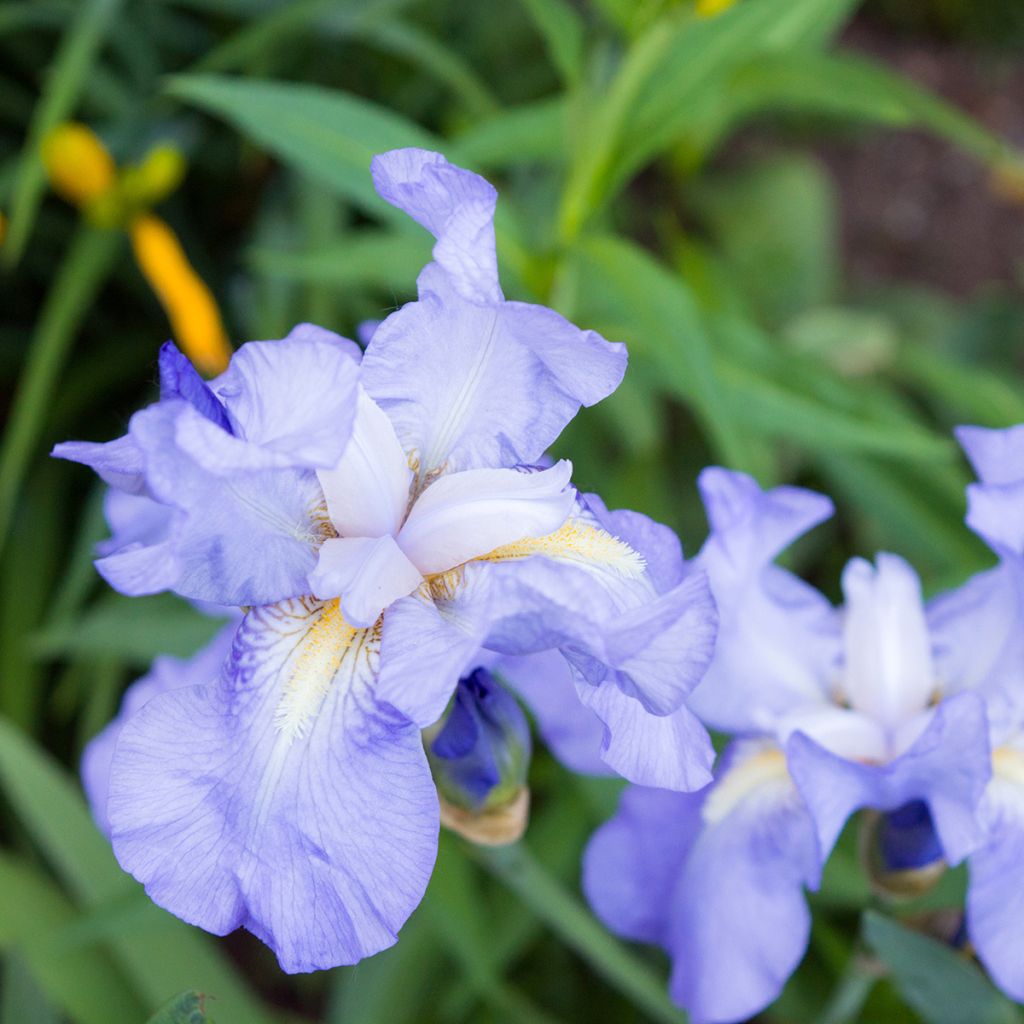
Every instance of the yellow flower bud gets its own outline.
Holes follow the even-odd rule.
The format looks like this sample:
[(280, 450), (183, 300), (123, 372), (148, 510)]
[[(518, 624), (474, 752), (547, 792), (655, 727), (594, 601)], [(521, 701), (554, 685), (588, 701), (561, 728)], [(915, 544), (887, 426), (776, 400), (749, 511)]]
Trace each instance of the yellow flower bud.
[(152, 148), (139, 165), (126, 168), (122, 173), (120, 185), (127, 202), (137, 207), (150, 207), (165, 198), (179, 186), (185, 174), (185, 159), (180, 150), (169, 144), (162, 144)]
[(697, 0), (696, 5), (696, 13), (701, 17), (709, 18), (724, 12), (730, 8), (735, 4), (736, 0)]
[(220, 373), (227, 367), (231, 350), (216, 303), (211, 293), (190, 264), (175, 234), (167, 224), (156, 216), (147, 214), (136, 217), (129, 228), (136, 260), (167, 313), (175, 339), (182, 350), (198, 369), (209, 375)]
[(0, 211), (0, 246), (2, 246), (6, 237), (7, 227), (7, 217)]
[(85, 125), (70, 122), (56, 128), (43, 142), (42, 157), (52, 187), (64, 198), (82, 208), (107, 195), (116, 183), (116, 170), (114, 162), (109, 153), (95, 133)]

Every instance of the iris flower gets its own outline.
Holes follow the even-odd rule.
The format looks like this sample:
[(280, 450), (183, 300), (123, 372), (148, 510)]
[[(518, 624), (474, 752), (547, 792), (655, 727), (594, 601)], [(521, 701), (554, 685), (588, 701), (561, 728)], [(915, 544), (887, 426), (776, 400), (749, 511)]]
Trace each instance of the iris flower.
[(217, 935), (244, 926), (273, 947), (285, 971), (304, 971), (351, 963), (388, 946), (423, 895), (436, 854), (439, 810), (420, 731), (440, 719), (458, 682), (488, 657), (561, 652), (580, 696), (605, 722), (607, 759), (628, 778), (657, 785), (694, 788), (709, 779), (711, 744), (683, 702), (709, 662), (716, 618), (703, 573), (661, 563), (661, 549), (673, 546), (664, 528), (631, 513), (611, 513), (570, 486), (570, 464), (538, 465), (568, 420), (615, 389), (625, 369), (625, 351), (543, 307), (505, 300), (498, 284), (493, 223), (497, 192), (483, 179), (422, 150), (398, 150), (373, 160), (378, 193), (435, 234), (434, 259), (419, 276), (419, 297), (379, 324), (365, 350), (320, 328), (301, 325), (285, 341), (244, 344), (223, 374), (206, 385), (172, 345), (161, 352), (161, 400), (133, 416), (127, 436), (105, 445), (66, 444), (55, 453), (90, 465), (123, 495), (119, 522), (97, 567), (115, 588), (132, 595), (170, 589), (187, 598), (246, 609), (219, 672), (155, 695), (119, 721), (104, 810), (115, 854), (158, 904)]
[(715, 659), (691, 702), (708, 724), (736, 737), (717, 766), (713, 785), (694, 795), (637, 787), (626, 790), (616, 816), (596, 833), (585, 856), (585, 889), (596, 912), (620, 935), (663, 946), (673, 958), (671, 993), (697, 1023), (745, 1020), (773, 1001), (806, 950), (811, 923), (802, 888), (814, 889), (844, 823), (859, 807), (884, 812), (891, 869), (900, 870), (938, 857), (953, 865), (970, 856), (967, 928), (979, 955), (997, 982), (1016, 998), (1024, 997), (1024, 970), (1021, 965), (1024, 828), (1024, 626), (1021, 567), (1024, 478), (1024, 434), (1007, 435), (966, 430), (961, 436), (985, 483), (972, 489), (969, 523), (994, 548), (1000, 563), (959, 588), (923, 603), (917, 574), (897, 555), (880, 554), (874, 565), (855, 557), (843, 571), (844, 605), (838, 610), (810, 586), (773, 562), (782, 549), (832, 512), (828, 499), (790, 486), (763, 492), (749, 476), (718, 469), (704, 470), (700, 482), (712, 532), (697, 561), (708, 571), (722, 616)]

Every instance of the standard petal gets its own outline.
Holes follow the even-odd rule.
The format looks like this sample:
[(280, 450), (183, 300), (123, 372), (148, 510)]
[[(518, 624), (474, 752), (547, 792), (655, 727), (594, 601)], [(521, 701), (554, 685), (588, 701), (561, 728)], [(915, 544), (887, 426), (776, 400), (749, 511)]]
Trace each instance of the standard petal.
[(407, 458), (385, 413), (359, 387), (356, 415), (350, 440), (339, 463), (331, 469), (319, 471), (317, 475), (323, 489), (332, 523), (342, 537), (374, 537), (397, 533), (406, 512), (412, 475)]
[(930, 724), (907, 752), (885, 765), (864, 764), (848, 760), (830, 752), (803, 733), (795, 733), (788, 742), (787, 751), (790, 771), (814, 818), (822, 852), (830, 851), (850, 814), (863, 807), (889, 811), (917, 799), (927, 802), (948, 862), (955, 865), (981, 841), (976, 811), (991, 772), (984, 703), (975, 694), (965, 693), (942, 702), (935, 711)]
[[(131, 433), (145, 453), (149, 488), (154, 498), (177, 510), (168, 542), (180, 574), (173, 588), (183, 596), (228, 605), (258, 605), (308, 593), (307, 576), (316, 564), (316, 550), (324, 536), (324, 510), (321, 490), (313, 471), (288, 469), (234, 470), (227, 463), (214, 472), (203, 466), (181, 442), (182, 435), (201, 423), (216, 430), (186, 402), (160, 403), (136, 414), (131, 421)], [(127, 593), (152, 592), (152, 588), (119, 587)], [(235, 440), (220, 432), (229, 442)]]
[(715, 656), (702, 684), (693, 695), (692, 706), (708, 724), (728, 732), (772, 732), (778, 717), (797, 706), (824, 701), (823, 682), (835, 676), (841, 645), (840, 621), (834, 609), (818, 591), (770, 561), (792, 541), (832, 512), (832, 504), (823, 496), (788, 486), (763, 492), (750, 476), (721, 469), (707, 469), (700, 475), (700, 485), (712, 532), (695, 562), (707, 571), (720, 615)]
[(195, 685), (216, 683), (221, 668), (230, 651), (237, 625), (234, 621), (221, 629), (211, 641), (188, 660), (163, 655), (155, 659), (149, 672), (131, 685), (125, 693), (116, 717), (86, 745), (81, 762), (82, 781), (94, 819), (101, 830), (109, 836), (110, 830), (107, 811), (111, 766), (118, 738), (125, 723), (151, 699), (162, 693)]
[(433, 253), (436, 263), (444, 272), (452, 287), (465, 297), (477, 301), (500, 302), (502, 298), (498, 277), (493, 221), (497, 198), (497, 191), (482, 177), (449, 163), (441, 154), (414, 148), (394, 150), (375, 156), (370, 166), (376, 190), (385, 200), (406, 213), (433, 234), (437, 240)]
[(412, 593), (423, 582), (420, 573), (397, 545), (394, 538), (388, 534), (381, 537), (348, 537), (327, 539), (320, 549), (316, 567), (310, 575), (309, 580), (313, 594), (320, 598), (340, 597), (342, 610), (347, 621), (354, 626), (365, 627), (373, 625), (383, 610), (393, 602)]
[(972, 426), (960, 426), (953, 432), (967, 455), (980, 480), (986, 484), (1004, 485), (1024, 481), (1024, 425), (1019, 425), (1006, 429), (991, 429)]
[(927, 616), (932, 640), (937, 677), (948, 695), (971, 689), (984, 699), (994, 742), (1001, 743), (1011, 731), (1024, 725), (1024, 689), (1021, 685), (1020, 667), (1024, 662), (1024, 573), (1018, 560), (1011, 559), (990, 570), (977, 574), (956, 590), (938, 596), (927, 605)]
[(262, 450), (282, 456), (288, 465), (317, 469), (334, 467), (343, 454), (355, 414), (358, 365), (347, 348), (330, 340), (305, 333), (279, 341), (246, 343), (235, 353), (227, 371), (210, 384), (212, 392), (225, 407), (235, 434)]
[(354, 962), (394, 943), (397, 931), (422, 897), (436, 854), (438, 806), (417, 727), (374, 699), (373, 684), (379, 650), (373, 631), (356, 631), (345, 625), (335, 604), (294, 601), (250, 611), (240, 627), (228, 662), (217, 685), (176, 690), (152, 699), (124, 726), (113, 763), (109, 811), (114, 849), (122, 865), (144, 883), (154, 901), (186, 920), (220, 935), (243, 926), (271, 945), (286, 972), (310, 971)]
[(623, 792), (616, 815), (595, 832), (584, 853), (582, 883), (584, 892), (595, 913), (613, 932), (635, 941), (668, 946), (670, 934), (670, 915), (675, 892), (691, 849), (702, 828), (701, 809), (706, 793), (682, 794), (654, 788), (630, 786)]
[(225, 408), (185, 355), (169, 340), (161, 347), (159, 357), (160, 397), (165, 401), (180, 399), (186, 401), (203, 416), (227, 432), (231, 433), (231, 425)]
[(553, 754), (570, 770), (584, 774), (605, 775), (613, 773), (600, 754), (606, 733), (603, 722), (592, 710), (584, 706), (577, 692), (569, 664), (558, 650), (550, 650), (526, 656), (501, 658), (491, 666), (491, 671), (516, 690), (529, 706), (536, 719), (539, 733)]
[(568, 517), (575, 503), (575, 492), (568, 488), (572, 464), (562, 460), (550, 469), (533, 472), (499, 469), (477, 469), (443, 476), (430, 485), (415, 502), (397, 538), (398, 544), (423, 575), (441, 573), (508, 544), (530, 537), (540, 537), (555, 532)]
[(421, 480), (442, 469), (450, 471), (535, 464), (583, 404), (592, 405), (613, 391), (622, 378), (626, 360), (624, 348), (607, 342), (594, 332), (579, 330), (549, 309), (515, 303), (485, 306), (428, 295), (389, 316), (376, 331), (363, 359), (363, 382), (372, 398), (388, 412), (404, 450), (417, 454)]
[(673, 959), (670, 995), (689, 1011), (694, 1024), (747, 1020), (774, 1000), (804, 955), (810, 932), (810, 917), (802, 887), (817, 887), (821, 865), (811, 819), (785, 772), (780, 753), (769, 749), (736, 758), (707, 796), (703, 807), (704, 827), (692, 847), (672, 899), (670, 933), (666, 945)]

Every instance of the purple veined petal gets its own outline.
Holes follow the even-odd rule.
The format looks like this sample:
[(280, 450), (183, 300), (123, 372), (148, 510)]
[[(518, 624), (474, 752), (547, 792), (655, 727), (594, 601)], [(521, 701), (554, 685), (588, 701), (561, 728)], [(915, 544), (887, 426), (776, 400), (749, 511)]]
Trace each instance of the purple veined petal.
[(415, 565), (409, 560), (390, 534), (379, 537), (348, 537), (327, 539), (320, 548), (316, 567), (309, 578), (313, 594), (320, 598), (340, 597), (342, 611), (347, 622), (362, 628), (372, 626), (385, 608), (395, 601), (410, 594), (424, 581)]
[(938, 596), (928, 603), (926, 612), (932, 639), (937, 678), (942, 680), (944, 691), (953, 694), (968, 690), (976, 692), (984, 699), (994, 740), (1000, 743), (1012, 730), (1024, 726), (1024, 691), (1020, 684), (1020, 667), (1024, 662), (1024, 571), (1019, 560), (1009, 558), (996, 567), (976, 575), (959, 588)]
[(616, 686), (607, 684), (598, 686), (578, 682), (577, 689), (579, 700), (597, 716), (604, 725), (600, 757), (615, 772), (634, 784), (687, 792), (699, 790), (711, 783), (715, 753), (709, 735), (697, 718), (685, 705), (666, 715), (650, 714), (638, 700), (626, 695)]
[(881, 552), (877, 558), (877, 567), (860, 558), (851, 559), (843, 571), (842, 584), (845, 598), (844, 613), (844, 641), (843, 692), (852, 707), (867, 714), (890, 730), (927, 707), (935, 691), (935, 675), (931, 654), (931, 642), (925, 617), (919, 578), (909, 564), (897, 556)]
[(973, 426), (962, 426), (955, 429), (954, 433), (982, 483), (998, 485), (1012, 484), (1024, 481), (1024, 425), (1018, 425), (1007, 429), (992, 429)]
[(181, 352), (173, 342), (168, 341), (161, 347), (159, 357), (160, 397), (162, 401), (180, 399), (189, 403), (205, 418), (230, 434), (231, 428), (226, 410), (186, 356)]
[(570, 489), (571, 463), (563, 460), (550, 469), (532, 472), (503, 469), (476, 469), (442, 476), (427, 487), (415, 502), (397, 538), (399, 546), (424, 575), (441, 573), (508, 544), (553, 533), (565, 522), (575, 504), (575, 492)]
[(818, 886), (822, 861), (816, 844), (813, 824), (785, 770), (785, 762), (778, 748), (753, 746), (752, 751), (732, 749), (729, 767), (707, 794), (703, 806), (703, 828), (691, 848), (671, 902), (670, 933), (666, 945), (673, 960), (670, 995), (689, 1011), (693, 1024), (747, 1020), (775, 1000), (804, 955), (809, 938), (810, 916), (802, 889)]
[(690, 852), (702, 829), (701, 809), (707, 793), (678, 793), (656, 788), (631, 786), (624, 790), (616, 814), (596, 831), (587, 846), (583, 861), (582, 887), (590, 906), (605, 925), (620, 936), (633, 940), (667, 947), (670, 939), (670, 918), (675, 892)]
[(113, 441), (104, 443), (82, 442), (65, 442), (56, 445), (50, 454), (54, 457), (73, 461), (90, 467), (109, 486), (133, 495), (142, 495), (146, 488), (142, 453), (135, 441), (129, 434)]
[(535, 464), (583, 405), (593, 405), (616, 389), (625, 370), (626, 356), (623, 346), (610, 344), (594, 332), (580, 330), (549, 309), (517, 303), (486, 305), (428, 295), (390, 315), (377, 329), (363, 359), (363, 382), (372, 398), (387, 411), (404, 449), (417, 455), (421, 480), (436, 472)]
[(262, 453), (278, 455), (284, 465), (316, 469), (333, 467), (342, 456), (354, 420), (359, 366), (348, 347), (317, 334), (307, 330), (281, 341), (246, 343), (233, 356), (228, 370), (211, 383), (211, 391), (226, 409), (234, 434)]
[(389, 203), (406, 213), (434, 235), (437, 240), (433, 253), (435, 262), (444, 272), (451, 287), (465, 298), (485, 302), (500, 302), (503, 297), (499, 286), (493, 221), (497, 199), (496, 189), (480, 176), (451, 164), (439, 153), (412, 148), (394, 150), (375, 156), (370, 167), (377, 192)]
[(318, 478), (323, 489), (332, 522), (341, 536), (372, 537), (398, 533), (406, 512), (412, 475), (405, 453), (386, 414), (359, 387), (356, 415), (350, 440), (338, 464), (330, 469), (318, 471)]
[(110, 835), (107, 807), (111, 767), (117, 742), (124, 724), (150, 700), (162, 693), (186, 687), (215, 682), (222, 666), (230, 651), (237, 624), (234, 620), (218, 632), (211, 642), (190, 658), (184, 659), (166, 656), (156, 658), (147, 674), (131, 684), (124, 696), (117, 716), (87, 744), (82, 756), (81, 771), (82, 781), (94, 820), (104, 834)]
[(1024, 962), (1020, 954), (1024, 938), (1024, 756), (1015, 746), (995, 750), (993, 758), (994, 775), (983, 801), (983, 813), (986, 823), (987, 841), (969, 857), (969, 881), (966, 904), (968, 935), (979, 957), (996, 984), (1014, 1000), (1024, 1001)]
[(373, 688), (379, 654), (377, 633), (347, 627), (336, 606), (304, 599), (251, 610), (243, 620), (218, 684), (174, 690), (152, 699), (124, 726), (114, 759), (108, 807), (114, 850), (122, 866), (142, 882), (153, 900), (185, 920), (220, 935), (244, 926), (270, 945), (287, 972), (311, 971), (354, 962), (394, 943), (399, 928), (422, 898), (436, 855), (439, 807), (417, 727), (374, 697)]
[[(316, 564), (316, 551), (324, 532), (322, 492), (313, 471), (292, 469), (234, 470), (226, 464), (216, 473), (204, 468), (179, 442), (183, 426), (211, 425), (183, 401), (157, 404), (134, 415), (130, 432), (146, 455), (148, 484), (154, 498), (176, 509), (163, 554), (174, 560), (179, 575), (172, 588), (182, 596), (227, 605), (258, 605), (308, 593), (307, 576)], [(114, 583), (125, 593), (150, 593), (157, 587), (142, 588), (144, 574), (139, 573), (136, 587)], [(133, 562), (161, 554), (127, 550), (110, 557), (132, 556)], [(106, 559), (100, 565), (101, 571), (110, 563)], [(235, 440), (220, 432), (227, 441)]]
[(693, 695), (692, 707), (708, 725), (730, 732), (771, 732), (778, 718), (798, 706), (822, 701), (825, 683), (834, 676), (841, 654), (841, 625), (837, 613), (818, 591), (770, 561), (794, 539), (832, 513), (831, 501), (821, 495), (788, 486), (763, 492), (749, 475), (718, 469), (708, 469), (701, 474), (700, 485), (712, 532), (695, 562), (708, 573), (720, 616), (715, 655), (704, 681)]
[(927, 803), (947, 860), (955, 865), (982, 841), (976, 811), (991, 772), (986, 716), (983, 702), (973, 693), (964, 693), (940, 702), (927, 728), (908, 751), (885, 765), (860, 764), (835, 755), (801, 732), (793, 734), (786, 749), (790, 772), (815, 820), (820, 847), (825, 855), (831, 850), (846, 820), (857, 809), (893, 810), (915, 799)]
[(382, 630), (380, 674), (375, 692), (378, 700), (390, 704), (425, 729), (439, 720), (460, 679), (473, 667), (486, 665), (487, 659), (481, 657), (480, 647), (485, 636), (488, 619), (486, 594), (475, 600), (472, 594), (461, 601), (434, 601), (420, 593), (397, 601), (385, 611)]
[(536, 718), (539, 733), (553, 754), (569, 769), (582, 774), (601, 775), (613, 774), (612, 769), (602, 760), (600, 752), (605, 736), (605, 728), (600, 718), (580, 701), (568, 662), (558, 650), (550, 650), (525, 656), (500, 658), (491, 667), (491, 671), (509, 685), (524, 699)]

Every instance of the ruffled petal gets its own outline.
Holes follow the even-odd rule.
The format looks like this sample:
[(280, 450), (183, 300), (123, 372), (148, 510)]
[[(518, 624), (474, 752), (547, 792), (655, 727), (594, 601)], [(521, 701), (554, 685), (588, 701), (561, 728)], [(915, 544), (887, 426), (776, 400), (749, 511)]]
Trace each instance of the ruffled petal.
[(146, 487), (142, 452), (130, 434), (113, 441), (104, 443), (82, 442), (65, 442), (56, 445), (51, 452), (51, 456), (80, 463), (93, 469), (102, 480), (110, 486), (133, 495), (143, 494)]
[(702, 828), (701, 809), (706, 793), (677, 793), (655, 788), (629, 787), (623, 792), (616, 814), (595, 832), (584, 853), (582, 883), (584, 892), (595, 913), (611, 930), (624, 937), (636, 941), (667, 946), (670, 938), (670, 918), (675, 892), (691, 849)]
[(386, 201), (406, 213), (433, 234), (437, 240), (433, 253), (437, 265), (445, 274), (453, 288), (464, 297), (475, 301), (500, 302), (502, 298), (498, 277), (493, 221), (497, 199), (496, 189), (480, 176), (450, 164), (441, 154), (414, 148), (391, 150), (373, 158), (371, 169), (376, 190)]
[(339, 534), (350, 537), (377, 537), (398, 532), (406, 511), (412, 474), (405, 453), (386, 414), (359, 387), (357, 411), (350, 440), (339, 463), (329, 470), (320, 470), (317, 475), (323, 489), (331, 519)]
[(526, 656), (501, 658), (491, 666), (491, 671), (518, 692), (528, 705), (535, 716), (539, 733), (550, 750), (566, 767), (577, 773), (599, 775), (612, 774), (612, 770), (602, 758), (601, 751), (606, 732), (603, 722), (592, 710), (584, 706), (577, 691), (569, 664), (558, 650), (550, 650)]
[(666, 715), (650, 714), (640, 702), (626, 695), (615, 685), (596, 686), (577, 684), (579, 701), (596, 714), (604, 725), (600, 756), (602, 760), (618, 774), (634, 784), (688, 792), (698, 790), (711, 783), (715, 752), (707, 732), (693, 713), (684, 706)]
[(356, 408), (356, 387), (360, 370), (348, 347), (324, 337), (306, 330), (280, 341), (246, 343), (235, 354), (227, 371), (210, 384), (212, 392), (225, 408), (234, 433), (251, 445), (282, 457), (282, 464), (313, 469), (334, 467), (341, 457), (349, 437)]
[(477, 469), (443, 476), (429, 486), (414, 504), (397, 538), (399, 546), (424, 575), (440, 573), (527, 537), (540, 537), (556, 531), (571, 513), (575, 500), (575, 492), (568, 488), (572, 464), (563, 460), (550, 469), (533, 472), (523, 472), (505, 469)]
[(169, 341), (160, 348), (159, 359), (160, 396), (162, 401), (181, 399), (194, 407), (203, 417), (229, 433), (232, 429), (226, 409), (188, 359), (173, 342)]
[(153, 900), (187, 921), (220, 935), (244, 926), (272, 947), (286, 972), (310, 971), (355, 962), (394, 943), (397, 931), (423, 896), (436, 853), (439, 808), (417, 727), (375, 699), (372, 686), (378, 658), (376, 635), (347, 627), (334, 603), (294, 601), (250, 611), (240, 627), (228, 662), (217, 685), (176, 690), (150, 700), (123, 728), (114, 760), (108, 806), (115, 852), (123, 867), (142, 881)]
[(417, 455), (422, 480), (436, 472), (535, 464), (582, 406), (595, 404), (618, 387), (626, 366), (625, 348), (610, 344), (592, 331), (581, 331), (549, 309), (517, 303), (481, 306), (459, 299), (444, 300), (432, 293), (389, 316), (375, 332), (363, 360), (363, 382), (372, 398), (387, 411), (404, 449)]
[(1003, 431), (977, 427), (958, 427), (955, 434), (982, 482), (967, 487), (968, 508), (966, 524), (999, 554), (1024, 555), (1024, 425), (1018, 425)]
[[(216, 452), (208, 449), (203, 463), (197, 460), (193, 447), (196, 426), (217, 429), (184, 402), (159, 403), (133, 416), (130, 431), (145, 454), (149, 487), (153, 497), (178, 511), (170, 528), (168, 545), (179, 569), (174, 589), (183, 596), (228, 605), (258, 605), (308, 593), (307, 576), (316, 563), (316, 550), (324, 535), (322, 491), (312, 470), (234, 468), (228, 460), (210, 470)], [(123, 581), (118, 588), (129, 593), (152, 593), (158, 586), (143, 587), (143, 578), (132, 588)], [(229, 435), (216, 431), (224, 441), (238, 443)]]
[(1002, 485), (1024, 481), (1024, 425), (1019, 425), (1006, 429), (992, 429), (973, 426), (960, 426), (953, 432), (965, 452), (980, 480), (986, 484)]
[(221, 668), (230, 651), (238, 623), (234, 621), (221, 629), (211, 641), (188, 660), (163, 655), (155, 659), (149, 672), (131, 685), (125, 693), (117, 716), (85, 746), (81, 764), (82, 783), (96, 824), (109, 837), (110, 831), (107, 809), (111, 768), (117, 742), (124, 724), (150, 700), (162, 693), (190, 686), (215, 683)]
[(817, 887), (821, 864), (811, 820), (785, 772), (780, 753), (769, 749), (738, 757), (706, 796), (703, 810), (704, 826), (690, 851), (671, 904), (672, 918), (667, 946), (673, 959), (670, 994), (687, 1009), (694, 1024), (747, 1020), (775, 1000), (804, 955), (810, 933), (810, 917), (802, 887)]
[(339, 597), (346, 621), (355, 626), (364, 627), (372, 626), (384, 609), (393, 602), (412, 593), (423, 582), (420, 573), (398, 546), (391, 534), (378, 537), (355, 537), (333, 538), (326, 540), (320, 549), (317, 564), (309, 578), (312, 593), (319, 598)]
[(833, 677), (841, 652), (841, 624), (835, 611), (820, 593), (787, 571), (770, 564), (777, 554), (797, 537), (832, 514), (832, 504), (826, 497), (790, 486), (764, 491), (748, 475), (715, 468), (703, 470), (699, 483), (712, 531), (696, 561), (707, 573), (721, 614), (715, 655), (704, 682), (693, 695), (692, 707), (711, 726), (729, 732), (772, 732), (778, 717), (800, 705), (824, 701), (823, 681)]
[(848, 760), (830, 752), (803, 733), (795, 733), (786, 747), (790, 771), (816, 822), (819, 843), (824, 853), (830, 851), (850, 814), (863, 806), (888, 812), (916, 799), (927, 803), (947, 860), (954, 865), (981, 842), (976, 811), (991, 772), (984, 703), (975, 694), (965, 693), (944, 701), (937, 707), (929, 725), (906, 753), (885, 765), (864, 764)]

